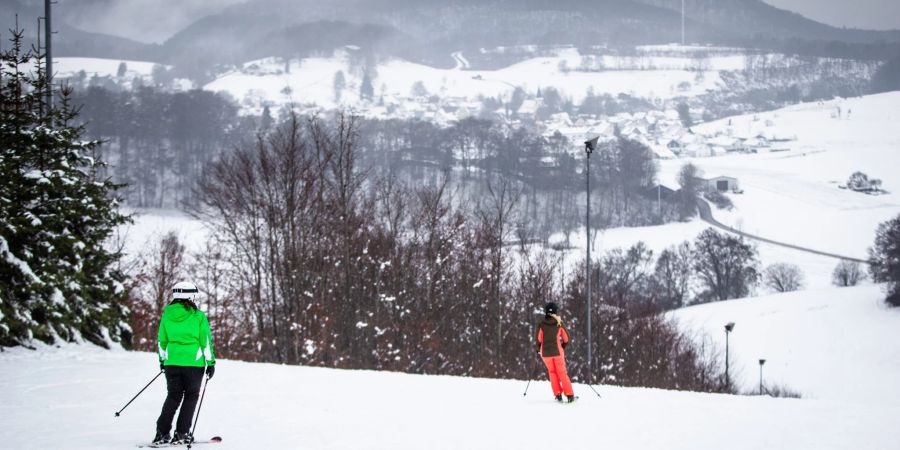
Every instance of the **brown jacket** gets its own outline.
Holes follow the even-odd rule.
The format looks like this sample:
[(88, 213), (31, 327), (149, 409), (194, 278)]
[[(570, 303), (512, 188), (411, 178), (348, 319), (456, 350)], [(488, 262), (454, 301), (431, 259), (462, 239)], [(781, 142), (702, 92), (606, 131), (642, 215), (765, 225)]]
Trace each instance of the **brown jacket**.
[(554, 317), (545, 317), (539, 325), (537, 330), (536, 337), (538, 350), (543, 357), (547, 357), (564, 356), (564, 347), (569, 343), (569, 336), (567, 332), (560, 322)]

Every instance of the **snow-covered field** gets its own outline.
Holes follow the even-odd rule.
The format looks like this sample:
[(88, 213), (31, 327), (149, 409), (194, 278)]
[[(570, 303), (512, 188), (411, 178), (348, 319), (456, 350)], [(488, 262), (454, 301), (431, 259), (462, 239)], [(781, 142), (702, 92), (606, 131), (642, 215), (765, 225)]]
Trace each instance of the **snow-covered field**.
[[(441, 69), (397, 59), (383, 61), (375, 67), (373, 83), (376, 98), (409, 98), (415, 83), (421, 82), (429, 93), (442, 97), (475, 100), (480, 96), (509, 99), (514, 89), (519, 87), (530, 93), (552, 86), (577, 103), (582, 100), (590, 88), (597, 94), (628, 94), (641, 97), (666, 99), (678, 96), (690, 96), (720, 88), (719, 70), (735, 70), (743, 67), (743, 57), (713, 57), (704, 62), (701, 80), (695, 68), (695, 59), (670, 57), (642, 57), (626, 58), (606, 56), (595, 60), (601, 71), (580, 71), (582, 57), (575, 49), (567, 49), (552, 57), (537, 57), (497, 70), (461, 70), (468, 64), (461, 52), (452, 53), (457, 66), (452, 69)], [(315, 104), (324, 108), (332, 108), (339, 104), (353, 105), (358, 103), (363, 71), (351, 67), (351, 58), (339, 51), (333, 58), (313, 57), (291, 62), (290, 73), (284, 73), (284, 61), (272, 58), (245, 63), (241, 69), (226, 74), (206, 85), (203, 89), (227, 92), (237, 99), (251, 105), (263, 103), (284, 104)], [(334, 78), (337, 71), (344, 72), (347, 87), (338, 102), (334, 95)]]
[(109, 76), (116, 77), (120, 63), (126, 63), (126, 78), (132, 78), (136, 76), (145, 77), (149, 77), (152, 73), (153, 66), (157, 64), (152, 62), (96, 58), (68, 57), (55, 57), (53, 68), (56, 77), (64, 78), (76, 76), (80, 71), (84, 70), (88, 78), (95, 75), (101, 77)]
[[(788, 143), (790, 151), (752, 155), (733, 155), (692, 160), (709, 176), (723, 175), (737, 177), (745, 194), (730, 196), (735, 205), (733, 212), (713, 211), (717, 219), (736, 228), (776, 240), (859, 258), (867, 258), (866, 249), (873, 243), (876, 225), (900, 214), (900, 126), (900, 91), (884, 94), (793, 106), (771, 112), (730, 118), (693, 127), (696, 133), (711, 134), (731, 128), (734, 135), (752, 135), (761, 131), (778, 136), (797, 137)], [(873, 196), (837, 188), (858, 170), (881, 180), (888, 194)], [(661, 180), (674, 185), (677, 171), (687, 160), (668, 160), (661, 163)]]

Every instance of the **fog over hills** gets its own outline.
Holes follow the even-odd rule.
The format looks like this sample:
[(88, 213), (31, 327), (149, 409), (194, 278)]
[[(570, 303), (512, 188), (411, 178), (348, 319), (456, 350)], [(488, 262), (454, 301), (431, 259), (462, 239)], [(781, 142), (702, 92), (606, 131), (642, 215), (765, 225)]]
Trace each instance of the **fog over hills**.
[[(680, 0), (416, 0), (335, 0), (331, 1), (299, 0), (153, 1), (67, 0), (56, 5), (54, 27), (60, 33), (54, 54), (58, 56), (84, 56), (145, 60), (175, 65), (189, 77), (202, 80), (218, 69), (266, 56), (304, 57), (347, 45), (361, 46), (368, 54), (398, 57), (438, 67), (453, 67), (451, 52), (462, 51), (475, 56), (484, 48), (526, 45), (547, 46), (570, 45), (584, 47), (601, 45), (611, 49), (627, 49), (637, 45), (681, 41)], [(686, 41), (692, 43), (753, 47), (820, 56), (887, 59), (900, 51), (900, 31), (873, 31), (839, 28), (825, 25), (756, 0), (700, 0), (687, 2)], [(11, 28), (15, 12), (30, 39), (34, 34), (34, 19), (43, 13), (41, 0), (13, 0), (0, 6), (4, 19), (3, 28)], [(472, 57), (473, 68), (492, 68), (517, 62), (513, 59)]]

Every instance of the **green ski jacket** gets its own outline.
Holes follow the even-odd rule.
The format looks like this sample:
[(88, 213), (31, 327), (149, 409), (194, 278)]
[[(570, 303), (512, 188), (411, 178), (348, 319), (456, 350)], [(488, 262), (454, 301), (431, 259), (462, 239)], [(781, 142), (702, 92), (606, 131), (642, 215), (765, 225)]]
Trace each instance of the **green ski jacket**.
[(208, 319), (203, 311), (187, 309), (182, 303), (172, 303), (165, 308), (161, 319), (158, 334), (158, 352), (160, 363), (170, 366), (202, 367), (215, 364), (212, 341)]

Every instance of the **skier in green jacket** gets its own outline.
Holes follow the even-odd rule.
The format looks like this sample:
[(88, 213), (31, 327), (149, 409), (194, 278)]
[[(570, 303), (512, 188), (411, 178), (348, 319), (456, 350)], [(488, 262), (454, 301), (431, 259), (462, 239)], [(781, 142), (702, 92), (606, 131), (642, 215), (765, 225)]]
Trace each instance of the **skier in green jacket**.
[[(192, 282), (179, 282), (173, 288), (173, 300), (166, 307), (161, 318), (158, 333), (158, 350), (160, 369), (165, 372), (167, 384), (167, 396), (156, 424), (156, 434), (154, 444), (172, 443), (177, 444), (185, 444), (193, 441), (190, 428), (201, 387), (204, 372), (210, 380), (215, 372), (215, 360), (209, 322), (204, 312), (198, 309), (195, 303), (199, 291)], [(171, 423), (180, 404), (181, 409), (177, 420), (174, 437), (170, 437)]]

